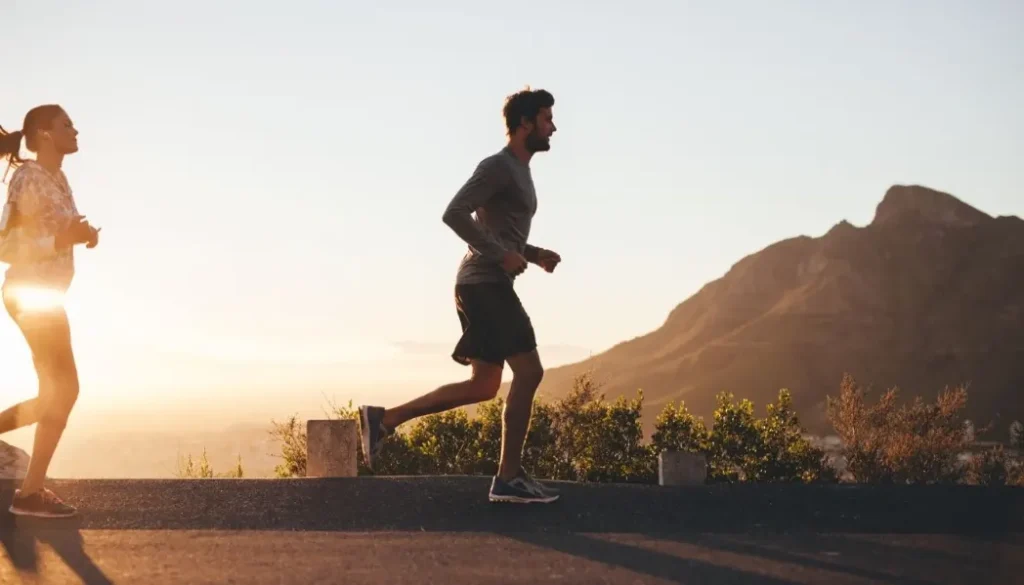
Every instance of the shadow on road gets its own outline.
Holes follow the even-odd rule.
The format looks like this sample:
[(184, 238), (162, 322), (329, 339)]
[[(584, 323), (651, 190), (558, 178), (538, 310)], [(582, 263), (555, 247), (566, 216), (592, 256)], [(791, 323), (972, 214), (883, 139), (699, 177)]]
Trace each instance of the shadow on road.
[(1024, 569), (1024, 546), (1019, 538), (1010, 535), (903, 535), (799, 533), (795, 534), (746, 535), (707, 534), (703, 535), (671, 534), (668, 540), (689, 545), (698, 545), (750, 558), (761, 563), (767, 562), (829, 572), (874, 583), (893, 585), (929, 585), (939, 583), (970, 583), (978, 585), (992, 585), (1012, 582)]
[(588, 560), (679, 583), (719, 583), (785, 585), (822, 582), (871, 583), (890, 585), (926, 585), (951, 584), (994, 585), (1014, 582), (1024, 570), (1024, 538), (1014, 536), (978, 538), (943, 535), (896, 536), (886, 535), (781, 534), (739, 535), (673, 533), (661, 535), (496, 532), (501, 536)]
[(776, 578), (732, 567), (717, 565), (696, 559), (679, 556), (632, 545), (580, 534), (548, 533), (496, 533), (501, 536), (532, 545), (542, 547), (589, 560), (622, 568), (638, 573), (683, 584), (702, 583), (726, 583), (740, 585), (794, 585), (793, 581)]
[[(936, 581), (910, 576), (894, 575), (886, 571), (877, 569), (880, 559), (865, 559), (850, 547), (849, 543), (832, 542), (830, 547), (808, 547), (806, 543), (807, 538), (799, 539), (783, 536), (770, 543), (753, 541), (745, 538), (724, 538), (718, 535), (711, 535), (700, 539), (674, 535), (672, 539), (682, 543), (706, 546), (714, 549), (784, 564), (841, 573), (879, 583), (894, 585), (932, 585)], [(920, 566), (924, 559), (912, 555), (895, 564), (899, 567)], [(822, 535), (813, 535), (813, 540), (817, 542)]]
[(16, 571), (20, 573), (37, 574), (39, 561), (37, 543), (48, 545), (80, 579), (85, 585), (113, 585), (113, 583), (93, 561), (85, 551), (77, 520), (42, 520), (18, 518), (4, 513), (0, 518), (0, 542)]

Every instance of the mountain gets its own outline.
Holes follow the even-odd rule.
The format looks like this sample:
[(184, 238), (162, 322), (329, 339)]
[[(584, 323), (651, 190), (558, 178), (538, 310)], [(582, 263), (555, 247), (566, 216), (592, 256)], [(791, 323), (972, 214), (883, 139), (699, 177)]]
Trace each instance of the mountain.
[(1024, 222), (1018, 217), (991, 217), (948, 194), (920, 186), (894, 186), (887, 191), (869, 225), (860, 228), (842, 220), (821, 237), (796, 237), (776, 243), (737, 262), (724, 276), (711, 282), (672, 310), (660, 328), (581, 362), (548, 370), (539, 392), (552, 398), (565, 394), (574, 376), (591, 369), (610, 399), (644, 390), (647, 428), (667, 401), (684, 401), (690, 410), (710, 423), (717, 393), (724, 390), (754, 401), (759, 415), (781, 388), (790, 388), (801, 421), (811, 432), (827, 433), (831, 431), (824, 414), (826, 395), (836, 395), (844, 371), (877, 390), (899, 386), (902, 395), (932, 398), (944, 388), (967, 382), (969, 394), (967, 413), (981, 427), (993, 421), (1001, 438), (1012, 420), (1024, 418), (1024, 289)]

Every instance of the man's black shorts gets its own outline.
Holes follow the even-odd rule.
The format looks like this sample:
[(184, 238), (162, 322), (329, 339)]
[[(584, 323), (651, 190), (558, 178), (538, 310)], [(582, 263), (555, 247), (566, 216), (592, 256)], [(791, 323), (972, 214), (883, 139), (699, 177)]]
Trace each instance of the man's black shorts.
[(455, 287), (456, 306), (463, 333), (452, 355), (453, 359), (460, 364), (469, 365), (473, 359), (500, 365), (509, 357), (535, 350), (537, 346), (532, 323), (511, 283), (481, 283), (477, 284), (460, 284)]

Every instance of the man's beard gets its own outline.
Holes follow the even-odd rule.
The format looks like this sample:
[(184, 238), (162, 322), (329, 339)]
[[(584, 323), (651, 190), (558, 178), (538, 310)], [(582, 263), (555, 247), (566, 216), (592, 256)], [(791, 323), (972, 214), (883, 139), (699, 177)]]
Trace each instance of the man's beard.
[(546, 151), (550, 149), (550, 143), (549, 139), (544, 139), (534, 133), (530, 133), (527, 137), (525, 146), (532, 153), (542, 151)]

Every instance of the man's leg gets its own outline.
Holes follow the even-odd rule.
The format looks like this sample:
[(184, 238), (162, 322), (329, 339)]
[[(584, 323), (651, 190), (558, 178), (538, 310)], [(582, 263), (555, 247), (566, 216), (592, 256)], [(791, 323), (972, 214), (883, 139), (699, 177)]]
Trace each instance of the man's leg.
[(501, 451), (498, 473), (498, 477), (507, 482), (515, 478), (520, 473), (523, 448), (529, 427), (535, 393), (543, 377), (543, 370), (537, 350), (510, 357), (508, 362), (513, 372), (513, 379), (503, 413), (503, 429)]
[(457, 363), (473, 367), (469, 380), (445, 385), (398, 407), (387, 409), (377, 406), (359, 406), (363, 452), (368, 467), (373, 469), (374, 459), (385, 437), (401, 424), (419, 417), (493, 399), (499, 390), (504, 363), (500, 347), (495, 344), (500, 340), (500, 316), (503, 306), (496, 303), (495, 284), (456, 285), (455, 296), (456, 309), (463, 335), (456, 344), (452, 357)]
[(494, 399), (502, 382), (502, 370), (505, 364), (496, 364), (474, 359), (470, 364), (473, 370), (468, 380), (444, 385), (394, 409), (385, 409), (381, 407), (359, 406), (359, 428), (362, 440), (362, 453), (367, 461), (367, 467), (374, 468), (374, 460), (388, 434), (392, 433), (399, 425), (419, 417), (488, 401)]
[(488, 401), (496, 396), (500, 387), (503, 368), (503, 364), (490, 363), (474, 359), (471, 364), (472, 370), (470, 379), (445, 385), (399, 406), (386, 410), (382, 419), (383, 425), (390, 430), (410, 420), (427, 415), (445, 411), (467, 405)]
[(502, 333), (501, 351), (513, 372), (513, 379), (503, 413), (503, 428), (501, 452), (498, 472), (493, 479), (489, 497), (492, 502), (548, 503), (557, 500), (559, 496), (557, 492), (533, 480), (522, 468), (522, 452), (530, 424), (534, 397), (544, 373), (537, 349), (535, 334), (531, 321), (512, 287), (506, 287), (495, 292), (502, 309), (499, 313)]
[(496, 395), (500, 387), (503, 365), (475, 359), (471, 361), (472, 373), (468, 380), (445, 385), (397, 407), (388, 409), (374, 406), (359, 406), (362, 445), (365, 459), (368, 467), (373, 470), (374, 460), (384, 439), (400, 425), (415, 418), (493, 399)]

